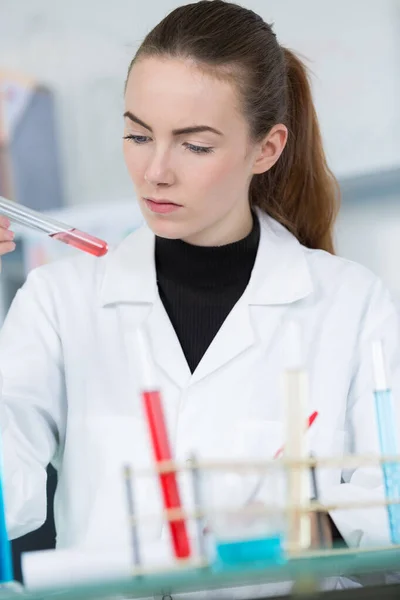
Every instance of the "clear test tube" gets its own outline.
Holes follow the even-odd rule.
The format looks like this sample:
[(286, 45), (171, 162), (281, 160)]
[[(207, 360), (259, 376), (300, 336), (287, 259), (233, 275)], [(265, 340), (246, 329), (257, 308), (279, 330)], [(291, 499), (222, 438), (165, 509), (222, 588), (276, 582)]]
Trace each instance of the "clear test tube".
[[(383, 343), (379, 340), (375, 340), (372, 344), (372, 361), (374, 380), (374, 394), (380, 449), (382, 455), (394, 456), (399, 455), (398, 434), (396, 423), (395, 409), (390, 386), (387, 377), (387, 367), (384, 355)], [(382, 466), (385, 493), (387, 501), (400, 501), (400, 464), (397, 462), (385, 462)], [(387, 504), (387, 510), (391, 540), (393, 544), (400, 544), (400, 504)]]
[(104, 256), (108, 251), (108, 244), (102, 240), (58, 221), (41, 213), (4, 198), (0, 196), (0, 214), (8, 217), (11, 221), (46, 234), (50, 237), (98, 257)]

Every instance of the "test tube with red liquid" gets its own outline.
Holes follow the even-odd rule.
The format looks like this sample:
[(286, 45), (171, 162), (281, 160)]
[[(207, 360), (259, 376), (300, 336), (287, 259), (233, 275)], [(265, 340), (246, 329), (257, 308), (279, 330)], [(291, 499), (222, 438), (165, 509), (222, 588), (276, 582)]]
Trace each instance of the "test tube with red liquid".
[(8, 217), (11, 221), (46, 234), (50, 237), (98, 257), (105, 255), (108, 251), (108, 246), (106, 242), (79, 230), (57, 221), (41, 213), (4, 198), (0, 196), (0, 214)]
[[(163, 462), (172, 460), (172, 455), (163, 408), (161, 393), (155, 378), (155, 371), (149, 343), (144, 328), (139, 328), (136, 335), (141, 371), (141, 393), (155, 461), (158, 465)], [(165, 473), (159, 472), (158, 476), (165, 510), (182, 509), (177, 479), (176, 472), (172, 471)], [(186, 522), (182, 517), (168, 522), (175, 557), (179, 559), (189, 558), (191, 554)]]

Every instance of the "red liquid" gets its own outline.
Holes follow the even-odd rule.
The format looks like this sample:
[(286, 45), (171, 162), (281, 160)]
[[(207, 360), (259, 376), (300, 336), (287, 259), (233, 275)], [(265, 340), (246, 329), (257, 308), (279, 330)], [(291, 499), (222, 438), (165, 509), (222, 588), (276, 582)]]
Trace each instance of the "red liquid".
[(66, 232), (61, 232), (49, 235), (50, 237), (98, 257), (105, 255), (108, 251), (108, 245), (106, 242), (74, 228)]
[[(160, 395), (160, 391), (144, 391), (142, 395), (154, 453), (155, 459), (157, 463), (171, 460), (172, 456), (168, 438)], [(190, 555), (190, 548), (186, 525), (184, 519), (180, 519), (175, 521), (168, 521), (174, 551), (176, 558), (188, 558)], [(159, 473), (159, 478), (165, 509), (170, 509), (181, 508), (181, 503), (175, 471), (169, 473)]]

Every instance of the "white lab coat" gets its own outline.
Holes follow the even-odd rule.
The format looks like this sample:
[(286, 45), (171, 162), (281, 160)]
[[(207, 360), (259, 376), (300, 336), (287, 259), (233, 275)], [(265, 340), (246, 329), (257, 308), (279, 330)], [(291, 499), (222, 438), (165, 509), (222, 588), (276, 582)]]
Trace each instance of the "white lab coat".
[[(311, 449), (316, 455), (339, 455), (344, 452), (379, 453), (372, 390), (370, 340), (383, 338), (396, 403), (400, 400), (400, 366), (398, 321), (393, 303), (379, 279), (363, 267), (324, 252), (303, 247), (284, 227), (259, 212), (261, 235), (256, 261), (248, 286), (222, 326), (192, 375), (158, 293), (154, 260), (154, 234), (144, 225), (101, 260), (82, 255), (33, 270), (12, 305), (0, 335), (0, 368), (3, 378), (1, 425), (3, 437), (8, 528), (13, 538), (41, 526), (46, 516), (46, 465), (51, 461), (58, 471), (59, 483), (54, 504), (58, 547), (84, 546), (89, 548), (116, 547), (129, 542), (121, 465), (128, 461), (136, 468), (151, 466), (151, 453), (138, 388), (138, 366), (135, 357), (134, 331), (139, 323), (146, 323), (164, 400), (167, 421), (176, 459), (184, 462), (194, 450), (200, 458), (269, 458), (283, 442), (282, 362), (281, 341), (282, 323), (287, 317), (300, 321), (304, 335), (304, 356), (310, 375), (309, 412), (320, 411), (309, 437)], [(319, 473), (322, 498), (328, 502), (383, 498), (379, 468), (343, 470), (339, 468)], [(376, 545), (388, 543), (388, 529), (384, 509), (337, 510), (332, 517), (349, 545)], [(157, 511), (161, 508), (156, 479), (137, 479), (136, 500), (140, 514)], [(150, 544), (169, 544), (158, 517), (143, 524), (141, 538)], [(182, 496), (189, 501), (190, 485), (183, 483)]]

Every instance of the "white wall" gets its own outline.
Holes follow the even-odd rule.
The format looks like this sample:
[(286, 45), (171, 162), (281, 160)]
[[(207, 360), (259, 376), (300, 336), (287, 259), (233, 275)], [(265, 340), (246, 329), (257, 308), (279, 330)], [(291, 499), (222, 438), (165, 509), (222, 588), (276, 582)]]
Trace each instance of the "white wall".
[[(56, 94), (68, 200), (70, 204), (101, 202), (114, 198), (125, 197), (131, 193), (131, 185), (124, 168), (121, 151), (123, 85), (128, 65), (137, 45), (148, 30), (171, 9), (183, 3), (170, 0), (155, 0), (143, 3), (139, 0), (69, 0), (65, 2), (50, 0), (0, 0), (0, 68), (19, 69), (52, 86)], [(257, 11), (268, 21), (275, 20), (275, 29), (282, 43), (300, 51), (310, 59), (313, 72), (316, 102), (331, 164), (338, 175), (347, 175), (400, 165), (400, 53), (398, 40), (400, 36), (400, 9), (398, 0), (243, 0), (243, 4)]]
[[(272, 2), (271, 14), (275, 20), (281, 42), (299, 51), (311, 59), (308, 63), (315, 75), (313, 80), (315, 99), (330, 161), (336, 173), (341, 176), (347, 176), (400, 166), (400, 0), (303, 0), (295, 2), (284, 0)], [(269, 0), (265, 5), (265, 11), (270, 5)], [(251, 4), (261, 4), (262, 0)]]
[(400, 308), (400, 271), (399, 267), (400, 247), (400, 193), (392, 197), (371, 199), (361, 205), (361, 202), (348, 203), (343, 205), (336, 229), (337, 250), (339, 254), (362, 264), (370, 269), (382, 279), (393, 295)]

